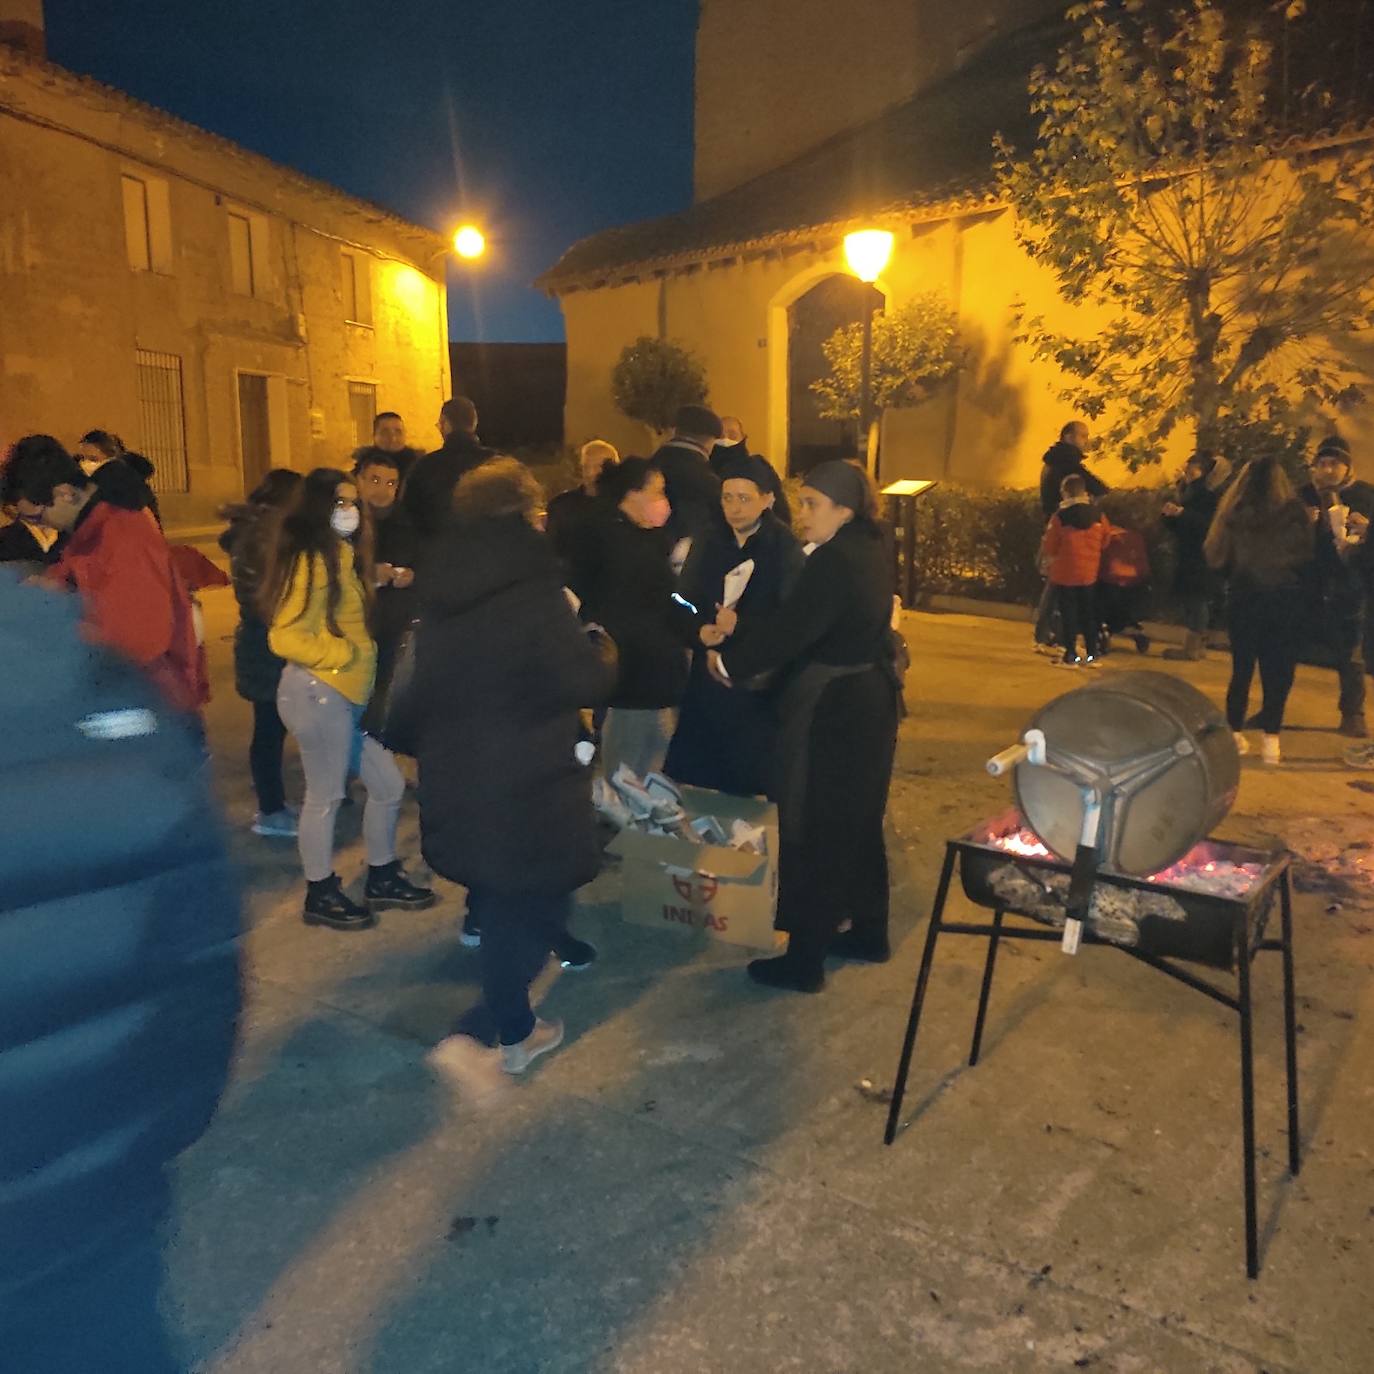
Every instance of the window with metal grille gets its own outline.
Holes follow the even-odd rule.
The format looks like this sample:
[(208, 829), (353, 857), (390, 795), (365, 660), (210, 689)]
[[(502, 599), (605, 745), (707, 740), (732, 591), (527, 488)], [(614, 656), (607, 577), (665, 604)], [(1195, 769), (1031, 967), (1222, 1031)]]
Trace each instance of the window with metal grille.
[(177, 355), (137, 349), (136, 354), (140, 411), (142, 452), (155, 466), (150, 486), (158, 493), (184, 493), (189, 491), (189, 476), (186, 450), (184, 401), (181, 358)]
[(357, 381), (348, 381), (348, 394), (350, 413), (354, 425), (356, 446), (363, 446), (371, 443), (377, 403), (377, 388), (375, 384)]

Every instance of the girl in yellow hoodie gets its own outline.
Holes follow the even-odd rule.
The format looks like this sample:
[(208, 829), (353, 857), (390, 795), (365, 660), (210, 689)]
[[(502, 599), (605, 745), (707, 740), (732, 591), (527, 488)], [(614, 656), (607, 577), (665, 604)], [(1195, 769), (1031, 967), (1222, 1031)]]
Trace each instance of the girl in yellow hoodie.
[(375, 925), (375, 912), (390, 907), (417, 909), (434, 904), (434, 892), (409, 882), (396, 856), (395, 839), (404, 782), (393, 755), (370, 736), (362, 736), (359, 771), (368, 793), (362, 826), (369, 863), (364, 905), (350, 899), (333, 868), (334, 825), (358, 735), (359, 721), (373, 689), (377, 649), (367, 626), (373, 585), (370, 533), (354, 482), (342, 471), (320, 467), (303, 479), (297, 505), (285, 515), (273, 544), (260, 603), (272, 651), (286, 661), (277, 696), (280, 717), (297, 741), (307, 782), (299, 821), (298, 842), (307, 885), (303, 920), (341, 930), (363, 929)]

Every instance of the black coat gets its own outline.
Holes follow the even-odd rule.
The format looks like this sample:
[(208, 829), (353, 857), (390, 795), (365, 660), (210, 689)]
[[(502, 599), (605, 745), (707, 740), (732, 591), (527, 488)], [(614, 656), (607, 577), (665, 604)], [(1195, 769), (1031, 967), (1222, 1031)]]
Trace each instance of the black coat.
[(257, 602), (266, 565), (270, 529), (278, 513), (270, 507), (245, 504), (226, 508), (223, 513), (230, 522), (218, 541), (230, 558), (231, 580), (240, 615), (234, 638), (235, 687), (240, 696), (251, 702), (275, 702), (279, 680), (285, 664), (269, 647), (267, 625), (260, 617)]
[[(376, 562), (414, 570), (422, 555), (419, 539), (408, 511), (399, 502), (383, 517), (374, 517), (374, 554)], [(373, 611), (373, 634), (382, 653), (393, 647), (410, 622), (418, 615), (418, 576), (416, 582), (406, 589), (383, 585), (377, 588)], [(377, 680), (382, 681), (380, 665)]]
[(27, 565), (27, 572), (36, 572), (57, 561), (59, 554), (57, 542), (46, 549), (38, 542), (25, 521), (17, 519), (12, 522), (0, 527), (0, 563), (17, 563)]
[(419, 725), (420, 805), (424, 857), (437, 873), (465, 885), (497, 892), (568, 893), (595, 877), (601, 858), (590, 797), (590, 773), (573, 755), (581, 732), (579, 709), (603, 701), (614, 682), (614, 669), (576, 621), (563, 590), (557, 561), (545, 538), (517, 516), (464, 525), (460, 538), (443, 544), (424, 584), (413, 703)]
[(700, 449), (684, 440), (671, 439), (654, 452), (651, 460), (664, 475), (665, 489), (672, 511), (666, 530), (671, 545), (685, 536), (697, 543), (722, 528), (724, 523), (721, 507), (721, 481)]
[(1085, 467), (1083, 452), (1077, 446), (1062, 440), (1053, 444), (1043, 457), (1040, 481), (1040, 497), (1044, 518), (1048, 521), (1058, 509), (1062, 499), (1061, 484), (1065, 476), (1076, 474), (1084, 478), (1088, 494), (1096, 500), (1110, 489)]
[[(1307, 507), (1319, 512), (1315, 525), (1315, 559), (1309, 571), (1309, 592), (1322, 599), (1339, 603), (1357, 603), (1374, 580), (1374, 562), (1371, 558), (1370, 540), (1360, 547), (1343, 555), (1337, 549), (1327, 513), (1328, 502), (1311, 482), (1299, 489), (1297, 494)], [(1346, 484), (1338, 493), (1340, 503), (1374, 522), (1374, 485), (1356, 480)]]
[(549, 504), (546, 531), (549, 539), (564, 568), (568, 585), (574, 589), (587, 584), (595, 561), (597, 530), (608, 514), (609, 508), (603, 498), (588, 493), (580, 486), (557, 495)]
[(1204, 554), (1204, 543), (1219, 501), (1219, 493), (1210, 487), (1207, 477), (1187, 482), (1180, 493), (1178, 503), (1183, 508), (1179, 515), (1162, 515), (1162, 520), (1175, 538), (1176, 553), (1173, 592), (1176, 597), (1185, 598), (1206, 595), (1211, 592), (1214, 579)]
[(588, 581), (572, 588), (582, 600), (583, 619), (603, 625), (615, 641), (619, 655), (619, 678), (609, 705), (629, 709), (660, 709), (679, 705), (689, 673), (687, 645), (694, 631), (695, 617), (672, 598), (677, 587), (667, 558), (672, 545), (662, 530), (639, 528), (614, 508), (597, 524), (595, 562)]
[(402, 497), (404, 508), (423, 544), (427, 547), (447, 525), (451, 517), (454, 490), (462, 476), (495, 455), (495, 451), (482, 445), (475, 435), (455, 430), (447, 436), (442, 447), (417, 460), (406, 477)]
[[(7, 725), (0, 740), (0, 1090), (0, 1312), (19, 1309), (32, 1285), (61, 1285), (63, 1273), (117, 1254), (128, 1230), (150, 1226), (165, 1194), (164, 1167), (205, 1130), (227, 1079), (239, 1011), (239, 896), (200, 751), (186, 726), (135, 666), (86, 642), (78, 632), (78, 599), (23, 586), (0, 572), (0, 661), (25, 668), (0, 674), (0, 700)], [(25, 1365), (18, 1352), (6, 1351), (0, 1365), (16, 1371)]]
[[(775, 744), (775, 700), (771, 686), (727, 687), (714, 680), (707, 669), (706, 652), (697, 639), (689, 680), (663, 771), (683, 783), (741, 795), (774, 794), (772, 763)], [(725, 574), (749, 559), (755, 567), (737, 607), (739, 636), (747, 636), (751, 628), (776, 613), (806, 565), (797, 539), (776, 519), (766, 514), (757, 532), (741, 547), (732, 533), (711, 540), (694, 567), (691, 583), (684, 583), (683, 594), (698, 607), (698, 626), (712, 623), (723, 597)]]

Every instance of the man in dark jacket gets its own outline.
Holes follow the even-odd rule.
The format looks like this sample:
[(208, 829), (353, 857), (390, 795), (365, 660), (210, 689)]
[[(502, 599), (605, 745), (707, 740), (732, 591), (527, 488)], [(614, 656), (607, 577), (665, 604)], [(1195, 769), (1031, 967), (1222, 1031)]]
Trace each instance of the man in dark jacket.
[(582, 445), (579, 455), (581, 481), (579, 485), (554, 497), (548, 507), (546, 533), (566, 571), (568, 585), (574, 587), (585, 583), (589, 571), (588, 564), (594, 553), (594, 526), (604, 504), (597, 495), (597, 484), (603, 469), (620, 461), (617, 449), (607, 441), (594, 439)]
[(443, 439), (442, 447), (416, 461), (405, 483), (403, 504), (423, 545), (430, 544), (450, 521), (454, 489), (463, 475), (494, 455), (494, 450), (483, 446), (477, 436), (478, 413), (470, 398), (459, 396), (446, 401), (441, 408), (437, 426)]
[(720, 502), (721, 482), (709, 463), (713, 449), (724, 433), (721, 420), (713, 411), (702, 405), (684, 405), (676, 413), (673, 436), (653, 454), (651, 460), (664, 476), (666, 494), (671, 506), (671, 516), (665, 530), (671, 544), (688, 537), (697, 545), (721, 526)]
[[(1040, 499), (1043, 517), (1048, 522), (1060, 507), (1063, 477), (1073, 474), (1083, 477), (1089, 498), (1096, 500), (1107, 492), (1108, 487), (1085, 467), (1084, 456), (1089, 439), (1088, 425), (1081, 421), (1073, 421), (1062, 427), (1059, 440), (1049, 448), (1043, 456), (1040, 480)], [(1056, 602), (1053, 588), (1047, 580), (1036, 611), (1034, 639), (1037, 650), (1044, 651), (1054, 648), (1053, 626)]]
[[(379, 414), (374, 418), (372, 447), (391, 456), (399, 472), (400, 481), (403, 486), (413, 465), (422, 456), (421, 452), (408, 444), (405, 425), (400, 414), (391, 410)], [(357, 453), (355, 460), (361, 456)]]
[(166, 1167), (204, 1132), (227, 1080), (240, 1004), (238, 890), (211, 801), (208, 776), (193, 733), (133, 666), (80, 636), (76, 600), (0, 575), (0, 661), (24, 669), (0, 674), (5, 730), (0, 733), (0, 814), (5, 817), (0, 873), (0, 1233), (0, 1364), (16, 1374), (171, 1374), (182, 1367), (169, 1350), (157, 1311), (162, 1227), (170, 1209)]
[(1218, 505), (1220, 490), (1231, 470), (1228, 462), (1213, 450), (1201, 450), (1188, 461), (1175, 499), (1164, 502), (1161, 518), (1175, 539), (1175, 566), (1172, 590), (1174, 599), (1184, 616), (1185, 642), (1181, 648), (1165, 649), (1163, 657), (1170, 660), (1194, 661), (1206, 658), (1206, 640), (1216, 580), (1206, 561), (1203, 546)]
[(1310, 465), (1311, 480), (1297, 493), (1309, 508), (1316, 524), (1316, 552), (1313, 595), (1318, 601), (1316, 623), (1319, 639), (1318, 656), (1337, 670), (1339, 685), (1339, 734), (1360, 740), (1369, 737), (1364, 707), (1366, 665), (1374, 665), (1374, 643), (1366, 625), (1370, 581), (1368, 555), (1361, 546), (1349, 547), (1344, 538), (1337, 540), (1336, 527), (1347, 528), (1351, 514), (1368, 520), (1374, 513), (1374, 486), (1356, 479), (1349, 444), (1337, 435), (1322, 440)]

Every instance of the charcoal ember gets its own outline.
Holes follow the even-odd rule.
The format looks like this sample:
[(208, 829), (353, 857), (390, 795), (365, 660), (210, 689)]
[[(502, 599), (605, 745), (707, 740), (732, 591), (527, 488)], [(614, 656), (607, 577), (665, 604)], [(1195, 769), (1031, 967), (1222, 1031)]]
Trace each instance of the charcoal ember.
[[(1136, 946), (1140, 939), (1139, 921), (1144, 917), (1154, 915), (1173, 920), (1184, 920), (1187, 914), (1181, 904), (1165, 894), (1099, 884), (1094, 887), (1088, 914), (1088, 927), (1100, 937), (1120, 945)], [(1069, 886), (1069, 875), (1055, 873), (1037, 874), (1011, 862), (995, 868), (988, 877), (992, 890), (1008, 909), (1057, 927), (1063, 927)]]

